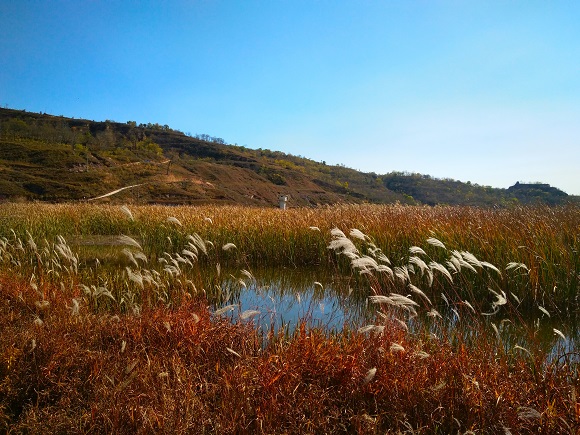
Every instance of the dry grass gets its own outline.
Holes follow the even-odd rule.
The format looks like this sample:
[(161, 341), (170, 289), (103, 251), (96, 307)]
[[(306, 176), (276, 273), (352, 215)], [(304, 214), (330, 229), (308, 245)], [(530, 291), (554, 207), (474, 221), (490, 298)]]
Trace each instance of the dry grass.
[[(338, 262), (328, 249), (331, 229), (338, 228), (348, 233), (354, 227), (369, 236), (388, 257), (398, 264), (405, 264), (410, 256), (410, 247), (419, 246), (426, 250), (433, 261), (443, 263), (448, 257), (437, 254), (437, 247), (424, 244), (430, 238), (435, 238), (443, 243), (449, 251), (466, 251), (503, 271), (501, 286), (507, 294), (514, 293), (528, 308), (538, 305), (561, 315), (577, 312), (580, 307), (580, 232), (580, 209), (574, 206), (550, 208), (534, 207), (507, 209), (484, 209), (464, 207), (342, 206), (314, 209), (295, 209), (285, 210), (214, 206), (190, 207), (133, 206), (130, 210), (126, 208), (85, 204), (3, 204), (0, 208), (0, 234), (11, 243), (18, 237), (25, 246), (30, 235), (40, 247), (44, 238), (52, 242), (58, 235), (65, 236), (71, 245), (76, 241), (97, 236), (113, 236), (128, 235), (139, 241), (151, 266), (166, 253), (180, 253), (187, 243), (189, 235), (198, 234), (204, 240), (211, 240), (215, 247), (236, 246), (231, 250), (214, 249), (208, 257), (202, 256), (197, 260), (203, 265), (220, 265), (250, 269), (260, 267), (320, 267), (345, 273), (351, 268), (348, 262)], [(82, 245), (76, 247), (80, 262), (100, 253), (106, 258), (106, 248), (113, 252), (108, 256), (119, 256), (113, 248)], [(487, 286), (478, 279), (463, 283), (478, 297), (488, 297)], [(510, 263), (527, 265), (526, 274), (520, 269), (505, 271)], [(520, 278), (506, 280), (512, 274)]]
[[(577, 208), (493, 210), (447, 207), (436, 208), (363, 206), (280, 211), (229, 207), (178, 208), (134, 207), (130, 210), (82, 205), (2, 205), (0, 213), (0, 432), (15, 433), (341, 433), (576, 433), (580, 427), (578, 353), (562, 347), (555, 356), (539, 344), (531, 327), (527, 349), (503, 340), (503, 317), (486, 321), (480, 313), (498, 308), (503, 316), (520, 317), (517, 299), (536, 309), (564, 313), (578, 302), (580, 212)], [(317, 264), (352, 275), (360, 285), (369, 285), (381, 309), (374, 324), (357, 331), (328, 332), (303, 325), (290, 335), (263, 332), (248, 321), (233, 323), (211, 314), (208, 306), (209, 290), (221, 287), (218, 264), (239, 265)], [(106, 266), (91, 264), (62, 237), (123, 236), (122, 262)], [(451, 326), (445, 322), (454, 308), (462, 318)], [(440, 306), (443, 293), (450, 312), (434, 315)], [(453, 260), (461, 265), (461, 271), (453, 273)]]
[(271, 336), (269, 342), (248, 323), (233, 324), (212, 318), (202, 301), (190, 301), (170, 310), (162, 305), (144, 310), (138, 315), (94, 315), (84, 303), (74, 313), (56, 288), (44, 287), (49, 306), (43, 309), (36, 304), (38, 296), (27, 282), (3, 279), (0, 283), (2, 305), (0, 309), (0, 431), (12, 433), (458, 433), (505, 433), (506, 427), (513, 433), (574, 433), (580, 422), (575, 392), (580, 388), (576, 369), (560, 360), (548, 363), (547, 355), (535, 350), (530, 356), (503, 353), (490, 335), (481, 335), (476, 344), (405, 333), (396, 322), (386, 323), (382, 334), (347, 332), (332, 335), (301, 327), (289, 338)]

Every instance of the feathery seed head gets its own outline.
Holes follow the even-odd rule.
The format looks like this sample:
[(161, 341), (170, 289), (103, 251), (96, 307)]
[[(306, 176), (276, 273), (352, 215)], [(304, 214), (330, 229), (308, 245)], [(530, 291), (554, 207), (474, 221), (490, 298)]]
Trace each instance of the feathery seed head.
[(433, 246), (439, 247), (443, 249), (446, 249), (445, 245), (439, 240), (437, 238), (431, 237), (427, 239), (427, 243), (428, 243)]
[(226, 244), (222, 246), (222, 248), (224, 251), (228, 251), (232, 249), (236, 249), (237, 248), (235, 244), (233, 243), (226, 243)]
[(174, 224), (181, 227), (182, 225), (182, 223), (175, 217), (171, 216), (166, 219), (166, 222)]
[(363, 385), (366, 385), (371, 382), (374, 378), (376, 374), (377, 370), (377, 368), (371, 368), (367, 373), (363, 381)]

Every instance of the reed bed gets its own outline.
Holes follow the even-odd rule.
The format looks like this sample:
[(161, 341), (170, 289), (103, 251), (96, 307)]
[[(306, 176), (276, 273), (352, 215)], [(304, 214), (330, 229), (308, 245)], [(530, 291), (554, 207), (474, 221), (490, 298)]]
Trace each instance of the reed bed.
[(250, 322), (232, 323), (212, 316), (202, 301), (187, 301), (174, 308), (161, 305), (142, 310), (139, 315), (95, 315), (86, 303), (75, 309), (57, 288), (46, 287), (48, 307), (37, 305), (38, 296), (26, 280), (2, 279), (0, 319), (0, 431), (7, 433), (403, 433), (414, 434), (441, 433), (574, 433), (579, 429), (580, 413), (576, 393), (580, 385), (574, 372), (563, 359), (546, 365), (546, 355), (538, 351), (504, 353), (489, 334), (481, 334), (476, 344), (407, 333), (393, 323), (386, 324), (380, 334), (351, 331), (330, 335), (319, 329), (298, 328), (290, 338), (271, 336), (266, 345)]
[[(439, 433), (576, 433), (580, 427), (578, 352), (558, 328), (553, 328), (555, 347), (539, 342), (537, 322), (572, 315), (578, 308), (580, 214), (578, 208), (479, 209), (451, 207), (351, 206), (283, 211), (234, 207), (175, 207), (3, 204), (0, 215), (0, 431), (11, 433)], [(373, 320), (359, 328), (330, 331), (301, 324), (295, 331), (258, 328), (255, 318), (260, 313), (250, 310), (229, 318), (237, 298), (261, 266), (312, 267), (343, 276), (354, 288), (355, 298), (366, 298), (376, 310)]]
[[(331, 229), (338, 228), (346, 232), (355, 227), (367, 235), (393, 260), (398, 262), (409, 258), (409, 248), (423, 245), (431, 236), (441, 241), (450, 250), (465, 251), (503, 270), (511, 263), (525, 264), (527, 271), (519, 280), (510, 281), (511, 287), (503, 290), (529, 302), (529, 306), (539, 304), (566, 313), (577, 311), (580, 306), (579, 292), (580, 270), (580, 211), (578, 207), (531, 207), (507, 209), (485, 209), (462, 207), (433, 207), (357, 205), (347, 205), (316, 209), (303, 208), (286, 210), (215, 206), (191, 207), (135, 206), (124, 207), (83, 204), (5, 204), (0, 207), (0, 235), (9, 240), (51, 240), (63, 235), (71, 245), (85, 237), (128, 235), (140, 242), (150, 262), (155, 262), (165, 254), (187, 245), (187, 236), (195, 234), (219, 247), (232, 243), (235, 247), (231, 252), (216, 250), (214, 257), (198, 259), (204, 264), (247, 268), (272, 267), (320, 267), (334, 271), (342, 265), (328, 250)], [(83, 256), (83, 249), (93, 253), (86, 245), (81, 247), (79, 255)], [(487, 288), (478, 290), (488, 296)], [(348, 265), (339, 271), (348, 272)]]

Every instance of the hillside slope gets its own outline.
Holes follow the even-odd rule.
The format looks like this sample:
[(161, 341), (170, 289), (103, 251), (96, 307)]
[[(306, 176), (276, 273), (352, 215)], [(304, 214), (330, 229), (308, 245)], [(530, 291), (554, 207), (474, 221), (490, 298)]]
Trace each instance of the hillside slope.
[(495, 189), (452, 180), (440, 180), (417, 174), (393, 173), (382, 175), (361, 172), (342, 166), (333, 166), (271, 150), (255, 150), (235, 145), (226, 145), (223, 140), (205, 135), (193, 137), (159, 124), (146, 124), (88, 121), (0, 108), (0, 198), (7, 200), (73, 201), (92, 199), (132, 185), (114, 195), (102, 197), (99, 201), (175, 204), (228, 203), (262, 206), (275, 206), (279, 195), (290, 195), (290, 206), (311, 206), (344, 202), (431, 204), (503, 205), (535, 202), (558, 204), (578, 200), (552, 187), (544, 185), (517, 185), (509, 189)]

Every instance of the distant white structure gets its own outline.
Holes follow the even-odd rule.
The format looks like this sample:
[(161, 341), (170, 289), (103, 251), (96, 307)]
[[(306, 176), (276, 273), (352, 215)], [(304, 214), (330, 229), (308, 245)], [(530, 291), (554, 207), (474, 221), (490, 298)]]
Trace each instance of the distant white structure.
[(286, 195), (280, 195), (279, 198), (279, 208), (283, 210), (287, 209), (286, 208), (286, 204), (288, 199), (288, 196)]

